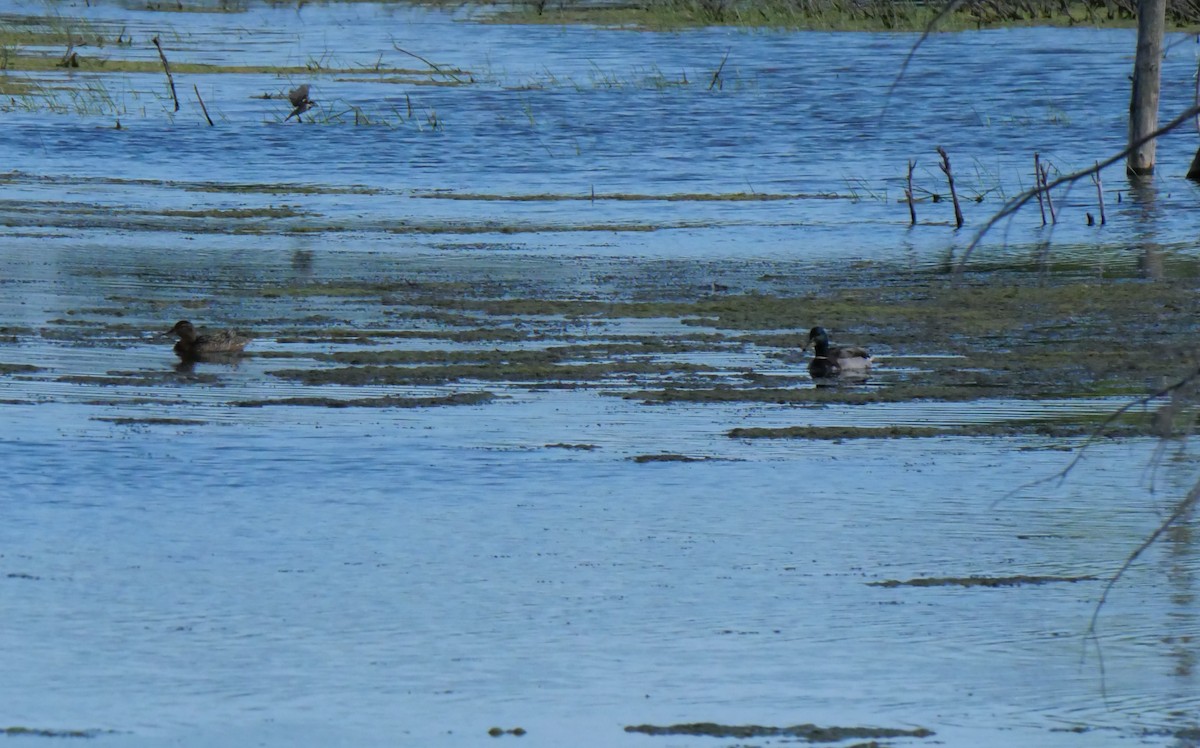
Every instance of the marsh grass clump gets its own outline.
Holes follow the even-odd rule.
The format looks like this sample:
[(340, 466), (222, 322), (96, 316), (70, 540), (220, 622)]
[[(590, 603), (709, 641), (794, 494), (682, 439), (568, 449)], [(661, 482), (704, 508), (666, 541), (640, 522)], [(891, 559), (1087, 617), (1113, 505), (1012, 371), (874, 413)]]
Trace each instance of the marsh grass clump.
[[(575, 2), (536, 0), (490, 17), (499, 21), (537, 23), (588, 23), (605, 26), (648, 29), (667, 29), (706, 26), (737, 26), (870, 31), (925, 30), (941, 10), (942, 5), (906, 0), (654, 0), (632, 5), (604, 3), (591, 0)], [(939, 22), (938, 28), (944, 30), (1021, 25), (1131, 25), (1136, 21), (1136, 0), (967, 0)], [(1200, 6), (1190, 0), (1168, 0), (1167, 22), (1177, 29), (1200, 23)]]

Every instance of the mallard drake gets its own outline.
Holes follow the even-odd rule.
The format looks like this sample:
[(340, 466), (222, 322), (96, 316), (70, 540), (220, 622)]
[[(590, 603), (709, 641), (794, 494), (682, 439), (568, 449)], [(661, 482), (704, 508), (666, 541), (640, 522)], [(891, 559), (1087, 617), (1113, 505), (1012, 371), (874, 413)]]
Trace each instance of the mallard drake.
[(229, 330), (221, 330), (199, 335), (192, 323), (186, 320), (181, 320), (161, 336), (177, 335), (179, 339), (174, 346), (174, 352), (185, 361), (201, 360), (207, 357), (229, 357), (240, 354), (251, 338), (241, 335)]
[(862, 375), (870, 368), (872, 361), (870, 355), (865, 349), (858, 347), (830, 347), (827, 331), (821, 326), (811, 328), (807, 341), (802, 350), (806, 350), (810, 345), (814, 346), (814, 357), (810, 362), (808, 367), (810, 375), (815, 378), (823, 378), (834, 377), (844, 373)]

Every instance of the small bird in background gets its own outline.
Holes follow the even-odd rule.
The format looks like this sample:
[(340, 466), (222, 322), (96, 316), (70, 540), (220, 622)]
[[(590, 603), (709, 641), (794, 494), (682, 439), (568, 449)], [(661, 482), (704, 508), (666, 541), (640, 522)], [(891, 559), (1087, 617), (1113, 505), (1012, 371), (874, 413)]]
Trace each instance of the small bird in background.
[(300, 115), (312, 107), (316, 102), (309, 98), (310, 84), (303, 84), (289, 91), (288, 98), (293, 107), (292, 112), (283, 120), (286, 122), (294, 116), (300, 121)]

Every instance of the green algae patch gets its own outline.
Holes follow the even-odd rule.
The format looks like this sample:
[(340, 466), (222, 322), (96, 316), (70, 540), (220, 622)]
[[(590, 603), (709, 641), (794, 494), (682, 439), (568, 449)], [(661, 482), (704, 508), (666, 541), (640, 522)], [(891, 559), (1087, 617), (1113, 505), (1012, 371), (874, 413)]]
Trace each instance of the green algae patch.
[(447, 191), (425, 191), (412, 193), (414, 198), (490, 202), (550, 202), (573, 201), (600, 202), (610, 201), (621, 202), (764, 202), (809, 199), (834, 199), (840, 196), (823, 194), (737, 192), (731, 193), (670, 193), (661, 195), (637, 193), (546, 193), (520, 194), (460, 193)]
[(713, 461), (714, 458), (708, 457), (695, 457), (687, 455), (674, 453), (661, 453), (657, 454), (648, 454), (638, 455), (628, 458), (633, 462), (641, 464), (659, 462), (702, 462)]
[(495, 394), (488, 392), (472, 392), (470, 393), (456, 393), (444, 396), (417, 397), (387, 396), (371, 398), (356, 398), (300, 397), (238, 401), (233, 404), (241, 407), (292, 406), (324, 407), (329, 408), (417, 408), (483, 404), (494, 400)]
[(289, 218), (302, 216), (306, 214), (289, 207), (244, 208), (232, 209), (175, 209), (161, 211), (157, 214), (165, 217), (223, 219)]
[[(163, 69), (159, 59), (135, 59), (107, 57), (100, 48), (78, 47), (75, 51), (77, 55), (71, 68), (75, 71), (132, 74), (161, 74)], [(212, 75), (216, 74), (275, 75), (283, 78), (312, 76), (314, 71), (305, 66), (251, 65), (224, 65), (171, 60), (170, 67), (173, 74), (180, 75)], [(9, 72), (49, 72), (63, 69), (63, 59), (60, 50), (41, 55), (19, 50), (10, 52), (3, 60)], [(429, 79), (430, 72), (404, 68), (372, 68), (368, 71), (374, 75), (411, 76)], [(363, 68), (333, 68), (321, 68), (322, 75), (363, 75)], [(62, 48), (67, 45), (64, 37)], [(468, 85), (465, 81), (457, 85)]]
[(169, 426), (194, 426), (205, 425), (209, 422), (202, 420), (165, 417), (94, 417), (90, 420), (110, 423), (125, 426), (152, 426), (156, 425)]
[(114, 734), (114, 731), (95, 729), (62, 729), (32, 728), (20, 726), (12, 726), (0, 729), (0, 735), (11, 737), (34, 737), (57, 738), (93, 738), (107, 734)]
[(0, 363), (0, 376), (10, 376), (16, 374), (24, 374), (35, 373), (43, 370), (43, 368), (38, 366), (25, 364), (18, 364)]
[(705, 372), (712, 368), (698, 365), (649, 362), (632, 362), (560, 364), (549, 361), (528, 361), (508, 364), (464, 364), (441, 366), (358, 366), (311, 370), (293, 369), (270, 371), (272, 375), (310, 385), (336, 384), (353, 386), (372, 385), (416, 385), (444, 384), (461, 380), (501, 381), (521, 383), (557, 383), (582, 386), (619, 377), (659, 376)]
[(566, 344), (535, 349), (509, 350), (398, 350), (394, 349), (346, 351), (324, 354), (314, 354), (314, 359), (358, 366), (370, 365), (421, 364), (428, 363), (448, 365), (477, 364), (518, 366), (545, 363), (561, 363), (584, 360), (612, 362), (617, 357), (637, 357), (688, 352), (695, 349), (685, 344), (659, 340), (635, 343)]
[(1018, 575), (1003, 577), (972, 576), (968, 577), (918, 578), (903, 581), (899, 580), (888, 580), (866, 583), (870, 586), (887, 588), (906, 587), (986, 587), (990, 588), (1024, 586), (1058, 583), (1073, 583), (1085, 581), (1095, 581), (1099, 578), (1092, 575), (1072, 576), (1039, 576)]
[[(1133, 6), (1108, 5), (1092, 0), (1065, 3), (1036, 0), (1029, 2), (962, 3), (947, 11), (940, 6), (917, 2), (881, 0), (799, 2), (795, 0), (730, 0), (721, 2), (696, 2), (692, 0), (650, 0), (639, 3), (551, 3), (546, 0), (530, 0), (484, 17), (484, 22), (539, 25), (586, 25), (634, 31), (669, 31), (717, 26), (832, 31), (877, 32), (923, 32), (936, 22), (937, 31), (952, 31), (1029, 26), (1051, 26), (1072, 27), (1078, 25), (1125, 28), (1133, 25)], [(1167, 21), (1170, 28), (1189, 29), (1200, 21), (1194, 8), (1185, 4), (1170, 4)], [(696, 76), (695, 84), (706, 86), (719, 75), (718, 60), (713, 61), (714, 76)]]
[(771, 428), (735, 428), (726, 433), (733, 439), (795, 439), (818, 440), (922, 438), (945, 437), (992, 437), (1035, 436), (1059, 438), (1102, 436), (1110, 438), (1160, 435), (1150, 417), (1121, 418), (1101, 427), (1106, 415), (1086, 413), (1073, 418), (1034, 419), (972, 424), (958, 424), (939, 427), (931, 426), (893, 425), (874, 427), (836, 426), (798, 426)]
[(873, 727), (823, 727), (808, 723), (782, 727), (758, 725), (729, 725), (707, 722), (660, 726), (647, 724), (624, 727), (626, 733), (637, 733), (652, 736), (695, 736), (738, 739), (742, 740), (758, 738), (776, 737), (797, 739), (815, 743), (830, 743), (851, 740), (870, 740), (904, 738), (923, 738), (933, 736), (934, 732), (925, 728), (906, 729)]

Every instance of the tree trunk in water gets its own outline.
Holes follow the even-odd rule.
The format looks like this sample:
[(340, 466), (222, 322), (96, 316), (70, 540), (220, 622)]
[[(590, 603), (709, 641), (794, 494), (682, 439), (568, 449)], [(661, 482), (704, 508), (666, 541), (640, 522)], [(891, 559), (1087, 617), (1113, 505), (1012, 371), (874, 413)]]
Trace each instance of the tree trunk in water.
[[(1160, 72), (1164, 37), (1166, 0), (1138, 0), (1138, 35), (1130, 110), (1129, 141), (1131, 145), (1140, 141), (1156, 130), (1160, 87)], [(1135, 148), (1130, 154), (1127, 161), (1127, 173), (1136, 176), (1153, 174), (1155, 161), (1155, 140), (1150, 140)]]

